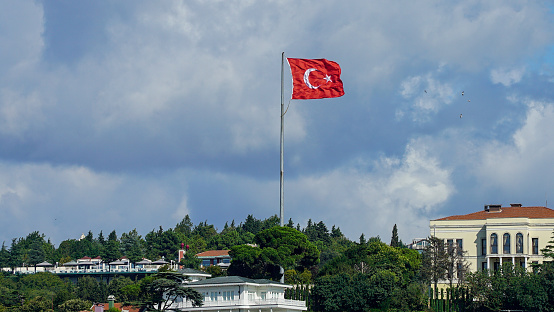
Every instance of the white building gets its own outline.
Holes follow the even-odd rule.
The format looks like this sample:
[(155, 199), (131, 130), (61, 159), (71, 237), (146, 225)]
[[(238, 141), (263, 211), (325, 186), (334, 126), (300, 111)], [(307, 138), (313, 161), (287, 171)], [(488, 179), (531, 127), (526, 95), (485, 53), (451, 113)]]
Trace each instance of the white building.
[(455, 245), (465, 252), (464, 256), (468, 263), (470, 271), (475, 271), (487, 269), (497, 270), (504, 262), (509, 262), (516, 266), (521, 266), (529, 269), (532, 264), (540, 264), (545, 260), (540, 249), (545, 248), (551, 238), (554, 227), (554, 210), (546, 207), (524, 207), (520, 204), (511, 204), (509, 208), (498, 205), (486, 205), (483, 210), (468, 214), (451, 216), (430, 221), (430, 235), (444, 239), (447, 245)]
[(186, 286), (194, 289), (204, 296), (204, 304), (200, 307), (192, 307), (190, 302), (181, 300), (173, 304), (172, 309), (176, 309), (184, 311), (212, 311), (216, 312), (220, 311), (263, 312), (283, 312), (306, 311), (307, 307), (304, 301), (284, 299), (284, 295), (285, 289), (293, 287), (292, 286), (264, 279), (252, 279), (235, 276), (227, 276), (208, 279), (188, 283)]

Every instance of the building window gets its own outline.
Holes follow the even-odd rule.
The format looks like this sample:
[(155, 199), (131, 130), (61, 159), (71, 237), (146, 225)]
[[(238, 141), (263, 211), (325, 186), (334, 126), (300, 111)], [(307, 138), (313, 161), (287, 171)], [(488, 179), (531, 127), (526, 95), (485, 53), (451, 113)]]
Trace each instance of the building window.
[(487, 269), (487, 262), (482, 262), (482, 269), (483, 271)]
[(506, 254), (510, 254), (510, 234), (506, 233), (503, 236), (503, 253)]
[(486, 251), (487, 247), (486, 242), (486, 238), (482, 238), (484, 239), (481, 239), (481, 253), (483, 256), (487, 254)]
[(453, 239), (448, 239), (447, 242), (447, 248), (449, 255), (451, 251), (452, 251), (453, 247)]
[(217, 301), (218, 299), (218, 292), (212, 292), (211, 291), (210, 296), (211, 301)]
[(463, 243), (462, 239), (456, 239), (457, 251), (458, 255), (463, 255)]
[(538, 255), (538, 238), (532, 238), (532, 254)]
[(207, 267), (211, 265), (210, 260), (208, 259), (203, 259), (202, 261), (202, 265), (203, 267)]
[(497, 235), (496, 233), (492, 233), (490, 238), (491, 254), (497, 254), (498, 252), (498, 248)]
[(516, 253), (520, 254), (523, 253), (523, 237), (522, 233), (517, 233), (516, 238)]
[(234, 300), (234, 291), (223, 291), (223, 300), (225, 301), (230, 300)]

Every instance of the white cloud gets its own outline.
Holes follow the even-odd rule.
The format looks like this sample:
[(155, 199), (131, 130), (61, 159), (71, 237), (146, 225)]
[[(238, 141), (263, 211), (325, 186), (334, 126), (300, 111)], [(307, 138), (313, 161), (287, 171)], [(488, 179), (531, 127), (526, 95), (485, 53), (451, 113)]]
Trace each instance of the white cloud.
[[(131, 176), (95, 172), (83, 167), (56, 167), (36, 164), (18, 165), (0, 162), (0, 226), (3, 230), (0, 236), (0, 241), (25, 236), (35, 230), (44, 233), (56, 243), (90, 230), (97, 234), (100, 230), (109, 231), (114, 229), (119, 233), (135, 228), (145, 232), (159, 225), (182, 218), (178, 213), (188, 213), (186, 202), (187, 195), (183, 193), (179, 180), (172, 177), (167, 178), (172, 182), (153, 179), (147, 179)], [(175, 219), (170, 218), (173, 212)]]
[(401, 82), (400, 89), (401, 96), (410, 103), (408, 108), (398, 109), (396, 113), (397, 120), (407, 113), (401, 110), (408, 110), (411, 114), (413, 122), (422, 123), (429, 121), (431, 117), (437, 113), (442, 109), (452, 103), (452, 99), (455, 93), (450, 83), (446, 82), (440, 82), (435, 76), (438, 72), (433, 72), (423, 76), (408, 77)]
[(503, 69), (492, 69), (490, 73), (491, 81), (496, 84), (501, 84), (507, 87), (520, 82), (525, 72), (525, 68), (509, 69), (501, 68)]
[[(539, 2), (471, 1), (448, 3), (403, 1), (395, 3), (355, 1), (339, 6), (328, 0), (316, 5), (291, 1), (131, 2), (123, 10), (110, 12), (109, 17), (91, 23), (91, 33), (99, 34), (88, 39), (85, 53), (51, 61), (43, 50), (57, 51), (48, 41), (54, 30), (58, 40), (70, 42), (75, 31), (65, 19), (46, 21), (41, 6), (62, 4), (1, 0), (0, 29), (11, 30), (0, 37), (0, 139), (2, 144), (0, 170), (0, 209), (10, 219), (0, 221), (8, 236), (24, 235), (36, 229), (61, 239), (103, 226), (110, 229), (154, 228), (186, 213), (205, 216), (208, 222), (218, 222), (223, 213), (203, 203), (211, 200), (187, 189), (200, 183), (203, 189), (233, 190), (219, 205), (229, 219), (272, 212), (278, 201), (278, 184), (256, 168), (278, 166), (281, 50), (291, 57), (327, 58), (340, 62), (347, 95), (341, 99), (340, 111), (320, 102), (307, 105), (293, 102), (285, 118), (287, 146), (299, 147), (288, 164), (294, 164), (299, 177), (286, 178), (286, 201), (293, 219), (322, 217), (327, 224), (337, 224), (355, 240), (361, 232), (387, 239), (393, 224), (397, 222), (403, 239), (427, 234), (427, 215), (442, 208), (459, 186), (453, 172), (460, 172), (485, 185), (501, 185), (509, 189), (522, 188), (521, 183), (509, 184), (511, 176), (521, 176), (546, 182), (551, 155), (552, 104), (536, 103), (530, 107), (524, 125), (507, 145), (502, 131), (517, 114), (517, 99), (500, 111), (496, 105), (499, 97), (488, 89), (474, 90), (490, 96), (490, 102), (481, 104), (482, 121), (464, 117), (478, 114), (467, 104), (461, 126), (426, 124), (424, 138), (412, 124), (391, 122), (392, 116), (422, 124), (452, 107), (463, 81), (491, 82), (517, 88), (531, 67), (524, 64), (553, 39), (551, 14)], [(340, 157), (325, 158), (325, 162), (301, 167), (310, 151), (320, 151), (324, 135), (333, 135), (329, 140), (350, 140), (356, 148), (347, 146)], [(310, 122), (316, 118), (334, 120), (323, 129)], [(401, 157), (387, 156), (374, 162), (366, 155), (404, 153)], [(404, 103), (397, 107), (388, 102), (397, 94)], [(286, 78), (286, 95), (290, 94), (290, 78)], [(493, 132), (486, 124), (497, 124)], [(360, 162), (343, 165), (354, 158)], [(241, 206), (227, 209), (238, 201)], [(197, 174), (189, 179), (190, 169)]]
[(506, 143), (495, 141), (483, 146), (482, 155), (482, 161), (476, 168), (475, 174), (486, 184), (500, 186), (509, 190), (528, 189), (520, 184), (513, 181), (529, 181), (528, 186), (533, 187), (544, 182), (543, 186), (552, 185), (549, 179), (554, 173), (551, 163), (554, 158), (554, 124), (554, 103), (540, 102), (530, 100), (526, 102), (529, 106), (523, 125), (513, 134), (512, 139)]
[(429, 154), (422, 142), (414, 141), (408, 145), (403, 158), (384, 157), (372, 164), (373, 170), (367, 171), (367, 161), (361, 160), (356, 164), (352, 164), (318, 176), (306, 176), (286, 184), (294, 191), (293, 199), (288, 200), (295, 203), (291, 209), (301, 209), (303, 212), (295, 211), (294, 215), (301, 215), (305, 218), (322, 218), (327, 225), (336, 224), (351, 239), (356, 240), (362, 232), (368, 235), (379, 235), (386, 242), (394, 224), (398, 225), (406, 242), (415, 237), (428, 236), (428, 215), (448, 199), (454, 191), (449, 170), (442, 168), (438, 159)]
[(15, 79), (19, 79), (22, 72), (36, 65), (39, 60), (44, 44), (41, 37), (43, 22), (43, 14), (41, 6), (38, 3), (30, 1), (20, 1), (2, 0), (0, 3), (2, 10), (0, 10), (0, 29), (3, 29), (0, 39), (0, 70), (2, 73), (0, 79), (4, 84), (10, 81), (5, 78)]

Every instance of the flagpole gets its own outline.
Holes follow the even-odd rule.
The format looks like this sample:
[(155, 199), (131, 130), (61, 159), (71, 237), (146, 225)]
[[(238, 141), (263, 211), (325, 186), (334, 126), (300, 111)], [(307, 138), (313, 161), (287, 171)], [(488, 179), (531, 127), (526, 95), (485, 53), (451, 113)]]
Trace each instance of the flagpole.
[(284, 163), (284, 104), (284, 52), (282, 52), (281, 77), (281, 115), (280, 138), (280, 226), (284, 226)]

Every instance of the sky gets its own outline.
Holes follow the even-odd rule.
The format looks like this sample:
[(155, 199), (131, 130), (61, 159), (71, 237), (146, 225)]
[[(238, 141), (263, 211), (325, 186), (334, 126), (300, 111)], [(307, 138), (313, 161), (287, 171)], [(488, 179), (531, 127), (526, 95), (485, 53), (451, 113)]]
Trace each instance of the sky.
[(345, 95), (339, 98), (289, 101), (292, 88), (290, 70), (285, 62), (284, 173), (284, 218), (304, 227), (309, 219), (338, 227), (351, 240), (376, 236), (389, 243), (394, 224), (402, 241), (429, 236), (429, 220), (479, 211), (488, 204), (554, 207), (554, 1), (497, 0), (483, 1), (345, 1), (176, 1), (110, 0), (56, 1), (0, 0), (0, 241), (10, 245), (11, 240), (39, 230), (56, 245), (90, 231), (121, 234), (136, 229), (143, 236), (153, 229), (175, 227), (188, 213), (194, 224), (206, 221), (222, 231), (225, 222), (243, 222), (249, 214), (261, 220), (279, 214), (281, 74), (281, 56), (311, 59), (325, 58), (341, 65)]

